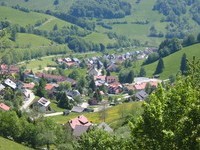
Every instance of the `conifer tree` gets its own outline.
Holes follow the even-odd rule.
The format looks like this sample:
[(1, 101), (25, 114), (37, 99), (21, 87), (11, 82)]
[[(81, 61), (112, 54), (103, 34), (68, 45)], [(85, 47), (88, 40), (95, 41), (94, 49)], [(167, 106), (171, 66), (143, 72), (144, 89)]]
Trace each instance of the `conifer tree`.
[(158, 62), (158, 64), (156, 70), (154, 74), (159, 74), (163, 72), (164, 68), (164, 63), (162, 58), (160, 58)]
[(185, 52), (182, 56), (180, 69), (182, 74), (185, 75), (187, 71), (187, 61)]

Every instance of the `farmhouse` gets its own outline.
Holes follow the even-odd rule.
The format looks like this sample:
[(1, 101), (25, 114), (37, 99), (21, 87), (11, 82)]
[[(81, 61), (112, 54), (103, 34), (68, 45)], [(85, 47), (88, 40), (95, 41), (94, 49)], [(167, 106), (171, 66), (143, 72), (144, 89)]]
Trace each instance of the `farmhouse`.
[(73, 119), (72, 119), (68, 122), (72, 130), (74, 136), (77, 137), (78, 137), (89, 130), (89, 129), (92, 125), (92, 123), (88, 121), (88, 119), (84, 116), (82, 115), (77, 117)]

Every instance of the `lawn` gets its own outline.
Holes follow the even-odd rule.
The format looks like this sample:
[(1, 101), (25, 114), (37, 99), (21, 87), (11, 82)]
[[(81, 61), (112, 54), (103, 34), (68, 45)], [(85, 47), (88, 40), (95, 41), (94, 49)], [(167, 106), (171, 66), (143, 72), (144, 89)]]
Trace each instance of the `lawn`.
[[(133, 113), (138, 111), (142, 112), (142, 110), (141, 106), (143, 102), (133, 102), (129, 103), (124, 103), (107, 109), (106, 112), (107, 116), (105, 120), (107, 123), (111, 124), (113, 122), (121, 119), (121, 116), (120, 111), (123, 110), (127, 113)], [(77, 116), (82, 114), (77, 113), (71, 113), (70, 115), (66, 116), (61, 115), (57, 116), (55, 116), (51, 117), (51, 119), (58, 123), (62, 124), (65, 123), (71, 119), (72, 119)], [(81, 113), (84, 115), (92, 122), (95, 123), (99, 123), (103, 121), (104, 120), (100, 119), (99, 114), (98, 112), (94, 112), (92, 113)]]
[(55, 57), (55, 55), (51, 55), (53, 56), (47, 56), (40, 59), (36, 59), (26, 62), (20, 65), (24, 66), (25, 65), (28, 70), (33, 70), (34, 72), (41, 71), (40, 69), (42, 68), (43, 70), (45, 66), (46, 68), (48, 64), (49, 65), (56, 65), (56, 62), (51, 59)]
[(0, 137), (0, 150), (31, 150), (31, 148), (26, 147), (22, 145), (12, 141), (2, 137)]
[[(196, 44), (191, 46), (183, 48), (183, 49), (169, 56), (164, 58), (164, 64), (165, 68), (163, 72), (160, 76), (162, 79), (166, 79), (167, 78), (171, 75), (176, 75), (179, 71), (180, 66), (181, 62), (181, 58), (184, 53), (185, 53), (188, 59), (188, 60), (192, 60), (193, 56), (195, 56), (200, 59), (200, 44)], [(158, 62), (157, 61), (151, 64), (147, 65), (144, 67), (146, 71), (148, 76), (152, 76), (156, 68)]]

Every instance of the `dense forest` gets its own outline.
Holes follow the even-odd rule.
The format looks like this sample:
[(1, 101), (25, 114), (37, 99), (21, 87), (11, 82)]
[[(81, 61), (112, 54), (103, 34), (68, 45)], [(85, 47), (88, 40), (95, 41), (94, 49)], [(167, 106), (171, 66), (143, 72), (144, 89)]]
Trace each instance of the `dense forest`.
[(70, 9), (70, 14), (77, 17), (86, 17), (105, 18), (122, 18), (126, 16), (131, 14), (131, 4), (121, 0), (111, 0), (113, 1), (107, 0), (83, 0), (85, 1), (80, 0), (76, 0), (76, 1), (72, 6)]

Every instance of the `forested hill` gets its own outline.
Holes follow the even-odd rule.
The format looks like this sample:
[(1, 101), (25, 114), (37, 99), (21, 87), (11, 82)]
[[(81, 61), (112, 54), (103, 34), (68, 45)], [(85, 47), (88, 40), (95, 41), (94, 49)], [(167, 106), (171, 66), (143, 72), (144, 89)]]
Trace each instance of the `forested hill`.
[(131, 4), (122, 0), (83, 0), (76, 0), (76, 1), (72, 6), (70, 9), (70, 14), (74, 16), (81, 17), (88, 17), (105, 18), (122, 18), (126, 16), (131, 14)]
[[(158, 11), (166, 16), (167, 16), (167, 21), (179, 21), (180, 18), (178, 18), (179, 16), (187, 14), (187, 11), (198, 24), (200, 24), (200, 14), (199, 16), (200, 10), (199, 11), (200, 5), (200, 1), (198, 0), (166, 0), (157, 0), (157, 2), (155, 4), (153, 9)], [(187, 8), (188, 6), (188, 10)]]
[[(97, 51), (101, 51), (113, 49), (128, 49), (136, 47), (157, 47), (166, 38), (170, 39), (175, 38), (183, 40), (192, 34), (196, 37), (200, 30), (199, 20), (200, 12), (200, 0), (168, 0), (170, 1), (162, 0), (41, 0), (0, 0), (1, 9), (0, 12), (0, 24), (9, 23), (9, 26), (0, 25), (0, 29), (5, 28), (7, 29), (4, 42), (0, 42), (5, 43), (2, 47), (11, 48), (9, 47), (22, 48), (30, 48), (36, 45), (41, 46), (47, 46), (65, 44), (71, 50), (76, 52)], [(22, 39), (25, 37), (34, 36), (29, 34), (34, 34), (46, 39), (45, 41), (51, 40), (48, 42), (42, 43), (35, 42), (35, 38), (28, 43)]]

